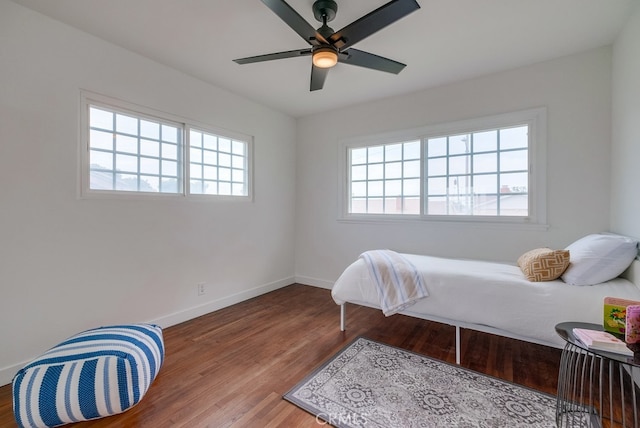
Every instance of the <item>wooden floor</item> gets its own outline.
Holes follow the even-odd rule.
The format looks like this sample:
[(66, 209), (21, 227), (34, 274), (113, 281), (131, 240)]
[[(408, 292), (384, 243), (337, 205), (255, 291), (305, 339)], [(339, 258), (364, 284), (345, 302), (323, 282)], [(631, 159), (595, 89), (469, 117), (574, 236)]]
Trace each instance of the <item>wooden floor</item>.
[[(328, 290), (296, 284), (166, 329), (164, 335), (166, 351), (164, 364), (147, 394), (137, 406), (119, 415), (72, 425), (80, 427), (318, 427), (315, 417), (282, 399), (282, 395), (305, 376), (358, 335), (450, 362), (455, 363), (455, 331), (453, 327), (399, 315), (384, 317), (379, 310), (349, 305), (347, 331), (342, 333), (339, 328), (339, 308), (333, 301)], [(561, 350), (463, 329), (462, 337), (462, 366), (552, 394), (556, 393)], [(0, 387), (0, 427), (16, 427), (12, 412), (11, 385)]]

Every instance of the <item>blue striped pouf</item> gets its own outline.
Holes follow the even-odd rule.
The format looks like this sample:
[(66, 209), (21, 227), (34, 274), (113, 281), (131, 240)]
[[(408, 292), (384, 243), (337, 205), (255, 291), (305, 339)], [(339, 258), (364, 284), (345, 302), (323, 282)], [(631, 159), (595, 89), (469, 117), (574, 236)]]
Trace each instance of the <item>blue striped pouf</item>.
[(49, 427), (107, 416), (123, 412), (138, 403), (145, 394), (158, 373), (164, 358), (164, 345), (161, 327), (151, 324), (132, 324), (97, 328), (80, 333), (59, 344), (21, 369), (13, 379), (13, 405), (16, 421), (20, 427)]

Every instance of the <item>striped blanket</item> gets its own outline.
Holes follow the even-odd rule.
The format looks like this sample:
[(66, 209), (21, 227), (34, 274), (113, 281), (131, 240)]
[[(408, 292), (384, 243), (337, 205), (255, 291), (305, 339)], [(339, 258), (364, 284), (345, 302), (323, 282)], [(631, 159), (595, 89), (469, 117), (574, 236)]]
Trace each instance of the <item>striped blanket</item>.
[(365, 262), (376, 286), (380, 302), (380, 306), (385, 316), (390, 316), (412, 305), (418, 300), (428, 296), (429, 294), (421, 274), (405, 257), (391, 250), (372, 250), (364, 252), (360, 256)]

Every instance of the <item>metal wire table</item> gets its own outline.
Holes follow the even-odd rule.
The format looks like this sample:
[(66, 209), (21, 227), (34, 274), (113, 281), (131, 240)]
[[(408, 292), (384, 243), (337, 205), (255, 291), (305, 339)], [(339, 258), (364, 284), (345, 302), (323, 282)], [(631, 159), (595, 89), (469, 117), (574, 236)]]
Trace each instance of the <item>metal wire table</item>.
[(595, 324), (572, 322), (556, 324), (556, 333), (566, 341), (561, 357), (558, 380), (556, 418), (557, 428), (570, 427), (627, 427), (640, 428), (640, 394), (636, 391), (640, 385), (640, 352), (636, 352), (634, 357), (609, 352), (590, 350), (573, 335), (573, 328), (583, 328), (597, 330), (603, 330), (602, 326)]

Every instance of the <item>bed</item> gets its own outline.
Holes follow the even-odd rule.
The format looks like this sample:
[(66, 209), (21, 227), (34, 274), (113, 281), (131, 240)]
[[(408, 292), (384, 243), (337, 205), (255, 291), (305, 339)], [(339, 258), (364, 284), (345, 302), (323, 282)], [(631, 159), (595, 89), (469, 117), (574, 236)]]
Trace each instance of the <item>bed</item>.
[[(637, 257), (638, 240), (614, 234), (593, 234), (580, 239), (563, 250), (567, 256), (566, 265), (557, 279), (536, 281), (528, 280), (520, 257), (517, 264), (446, 258), (424, 255), (395, 253), (415, 269), (416, 274), (424, 283), (429, 295), (398, 309), (397, 313), (456, 326), (456, 361), (460, 363), (460, 328), (467, 328), (560, 348), (565, 344), (555, 331), (555, 325), (566, 320), (601, 324), (603, 320), (603, 299), (610, 296), (640, 301), (640, 262)], [(345, 269), (332, 288), (332, 297), (341, 308), (341, 330), (346, 330), (346, 303), (378, 308), (383, 306), (373, 271), (365, 252)]]

